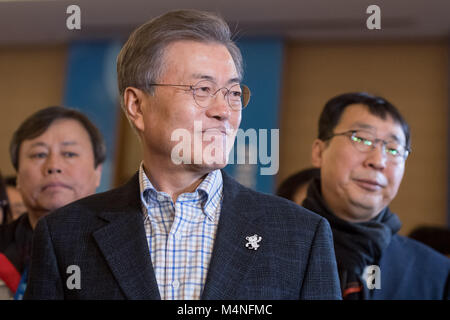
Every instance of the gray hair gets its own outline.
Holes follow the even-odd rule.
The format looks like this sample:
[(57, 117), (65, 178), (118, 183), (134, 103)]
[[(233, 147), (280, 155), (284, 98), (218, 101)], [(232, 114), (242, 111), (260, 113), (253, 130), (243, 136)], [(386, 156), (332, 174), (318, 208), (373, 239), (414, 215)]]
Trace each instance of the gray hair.
[(243, 78), (243, 65), (241, 51), (231, 39), (231, 33), (228, 25), (222, 18), (212, 13), (195, 10), (178, 10), (166, 13), (149, 21), (138, 28), (132, 33), (120, 52), (117, 59), (117, 68), (118, 84), (122, 107), (123, 107), (123, 97), (125, 89), (131, 86), (153, 94), (153, 88), (149, 83), (157, 83), (164, 71), (164, 50), (170, 43), (181, 40), (190, 40), (207, 43), (216, 43), (224, 45), (228, 50), (234, 61), (239, 78)]

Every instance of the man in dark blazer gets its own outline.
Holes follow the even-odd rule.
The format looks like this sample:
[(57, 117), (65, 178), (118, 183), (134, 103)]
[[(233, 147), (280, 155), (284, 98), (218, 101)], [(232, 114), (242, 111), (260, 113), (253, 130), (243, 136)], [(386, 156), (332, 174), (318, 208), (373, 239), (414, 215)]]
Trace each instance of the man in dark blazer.
[(328, 220), (332, 228), (343, 299), (450, 299), (450, 259), (416, 241), (397, 234), (401, 226), (399, 218), (389, 209), (389, 205), (396, 195), (404, 174), (406, 160), (411, 149), (411, 142), (409, 126), (396, 108), (385, 99), (364, 93), (346, 93), (330, 99), (325, 106), (320, 116), (318, 138), (313, 142), (312, 155), (313, 165), (320, 168), (320, 178), (314, 178), (309, 187), (303, 206), (319, 214)]
[(93, 194), (100, 183), (102, 167), (106, 154), (106, 147), (101, 133), (85, 115), (74, 109), (58, 106), (52, 106), (41, 109), (25, 119), (13, 134), (10, 145), (10, 155), (12, 163), (17, 172), (17, 187), (20, 192), (27, 211), (14, 221), (0, 226), (0, 253), (4, 253), (4, 262), (0, 264), (0, 271), (8, 264), (10, 272), (1, 274), (0, 278), (9, 284), (9, 295), (19, 299), (24, 295), (31, 254), (33, 232), (39, 219), (53, 211), (70, 203)]
[(168, 13), (150, 21), (133, 32), (118, 57), (118, 77), (123, 109), (141, 141), (144, 156), (138, 172), (124, 187), (83, 199), (56, 211), (39, 222), (35, 232), (29, 285), (26, 294), (27, 299), (340, 299), (340, 290), (330, 227), (325, 219), (284, 199), (256, 192), (242, 186), (222, 171), (239, 127), (242, 109), (249, 103), (250, 90), (242, 83), (242, 58), (239, 50), (230, 39), (230, 30), (222, 19), (213, 14), (192, 10), (181, 10)]

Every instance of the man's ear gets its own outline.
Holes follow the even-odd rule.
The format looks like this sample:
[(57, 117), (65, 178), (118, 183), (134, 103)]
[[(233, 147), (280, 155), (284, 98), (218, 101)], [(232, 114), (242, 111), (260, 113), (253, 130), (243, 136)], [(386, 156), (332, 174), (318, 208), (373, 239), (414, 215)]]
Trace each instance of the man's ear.
[(123, 101), (125, 110), (128, 118), (134, 125), (136, 129), (140, 131), (144, 131), (145, 124), (144, 121), (144, 100), (146, 97), (146, 93), (139, 89), (132, 87), (127, 87), (124, 92)]
[(315, 139), (312, 145), (312, 152), (311, 161), (313, 166), (319, 168), (321, 167), (322, 163), (323, 152), (326, 146), (324, 141), (323, 141), (319, 139)]
[(102, 173), (102, 168), (103, 170), (102, 164), (99, 164), (95, 169), (94, 175), (95, 175), (96, 183), (96, 187), (97, 189), (100, 185)]
[(16, 187), (19, 191), (20, 192), (22, 184), (22, 180), (19, 173), (19, 171), (17, 168), (16, 173)]

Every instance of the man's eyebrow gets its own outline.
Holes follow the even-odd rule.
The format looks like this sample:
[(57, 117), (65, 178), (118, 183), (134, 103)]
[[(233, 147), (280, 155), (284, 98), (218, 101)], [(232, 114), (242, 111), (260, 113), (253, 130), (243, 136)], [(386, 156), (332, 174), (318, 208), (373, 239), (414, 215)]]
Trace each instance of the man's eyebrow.
[(63, 142), (62, 143), (63, 146), (77, 145), (78, 143), (75, 141), (65, 141)]
[[(359, 122), (355, 122), (352, 126), (352, 127), (355, 126), (355, 127), (363, 129), (367, 129), (372, 130), (376, 128), (366, 123)], [(399, 143), (403, 143), (405, 142), (396, 135), (392, 133), (389, 136), (389, 138), (394, 140)]]
[(241, 81), (241, 79), (237, 77), (236, 78), (232, 78), (229, 80), (228, 80), (227, 84), (236, 83), (240, 83)]
[(30, 148), (39, 147), (46, 147), (47, 149), (48, 145), (46, 143), (42, 142), (37, 142), (33, 143), (30, 147)]
[(406, 143), (396, 135), (395, 134), (391, 134), (389, 137), (394, 140), (398, 143), (403, 144), (401, 143)]
[[(216, 82), (216, 79), (213, 77), (208, 75), (202, 74), (194, 74), (191, 76), (195, 79), (204, 80), (208, 80), (214, 82)], [(229, 79), (226, 84), (236, 83), (240, 83), (241, 81), (242, 80), (238, 77), (234, 77), (234, 78)]]
[[(44, 142), (34, 142), (30, 147), (30, 148), (39, 147), (43, 147), (48, 148), (49, 146)], [(69, 146), (75, 145), (79, 144), (75, 141), (65, 141), (60, 144), (63, 146)]]
[(197, 73), (192, 75), (192, 78), (196, 79), (207, 80), (214, 81), (214, 77), (207, 75), (203, 74), (199, 74)]
[(352, 124), (352, 127), (355, 127), (363, 129), (372, 129), (372, 130), (376, 128), (366, 123), (358, 122), (356, 122)]

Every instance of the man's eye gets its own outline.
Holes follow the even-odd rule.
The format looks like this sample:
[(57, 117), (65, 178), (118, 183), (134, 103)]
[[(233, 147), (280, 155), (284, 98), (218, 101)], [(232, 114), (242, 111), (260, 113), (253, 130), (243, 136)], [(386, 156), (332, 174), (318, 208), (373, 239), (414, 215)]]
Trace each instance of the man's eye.
[(358, 136), (352, 136), (352, 141), (353, 141), (359, 144), (367, 146), (372, 146), (373, 144), (373, 142), (372, 141), (362, 137)]
[(211, 87), (203, 86), (204, 87), (197, 88), (197, 91), (200, 93), (210, 93), (212, 91)]
[(387, 148), (387, 152), (392, 155), (394, 156), (398, 156), (399, 155), (399, 151), (397, 149), (393, 148)]
[(77, 155), (76, 153), (70, 152), (65, 152), (63, 153), (64, 157), (71, 158), (76, 157)]
[(240, 98), (242, 96), (242, 92), (240, 91), (231, 91), (231, 96), (236, 98)]
[(352, 136), (352, 140), (355, 142), (361, 143), (363, 144), (367, 144), (367, 140), (370, 144), (370, 141), (361, 137), (357, 136)]
[(45, 153), (41, 152), (39, 153), (35, 153), (31, 154), (31, 156), (30, 157), (34, 159), (42, 159), (46, 157), (48, 155)]

